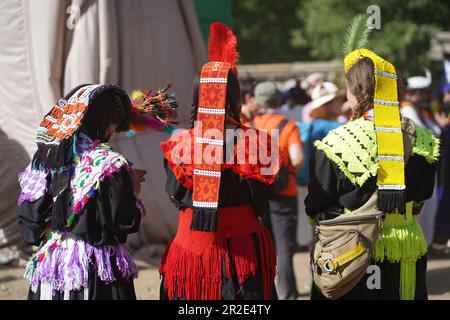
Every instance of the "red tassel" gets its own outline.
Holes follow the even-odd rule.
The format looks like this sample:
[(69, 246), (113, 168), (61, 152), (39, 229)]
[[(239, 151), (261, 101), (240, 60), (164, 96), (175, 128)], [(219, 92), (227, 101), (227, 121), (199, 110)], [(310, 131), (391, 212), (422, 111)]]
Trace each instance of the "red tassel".
[(232, 64), (236, 64), (239, 54), (236, 49), (237, 41), (236, 37), (231, 29), (226, 25), (220, 22), (216, 22), (210, 25), (210, 33), (208, 41), (208, 57), (209, 61), (226, 62)]
[(271, 236), (267, 230), (263, 228), (262, 232), (258, 233), (260, 247), (261, 265), (263, 280), (264, 299), (267, 300), (273, 299), (273, 288), (275, 275), (276, 261), (276, 255), (273, 242)]
[(238, 279), (239, 284), (242, 286), (246, 278), (254, 276), (256, 272), (258, 265), (253, 239), (251, 235), (246, 235), (240, 237), (232, 238), (230, 241), (231, 252), (233, 253), (235, 268)]
[(160, 274), (164, 274), (165, 281), (164, 284), (168, 291), (168, 296), (171, 301), (175, 296), (175, 289), (177, 289), (176, 294), (179, 299), (183, 297), (189, 300), (221, 300), (221, 268), (222, 259), (225, 253), (220, 247), (213, 246), (202, 255), (197, 255), (191, 251), (187, 250), (173, 242), (171, 242), (162, 261), (160, 269)]

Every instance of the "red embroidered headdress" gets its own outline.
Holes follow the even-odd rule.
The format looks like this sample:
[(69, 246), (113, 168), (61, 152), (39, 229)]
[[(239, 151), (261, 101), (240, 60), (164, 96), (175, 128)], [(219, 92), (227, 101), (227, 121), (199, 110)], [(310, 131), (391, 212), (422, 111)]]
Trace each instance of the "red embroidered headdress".
[[(236, 49), (237, 40), (231, 29), (223, 23), (215, 22), (210, 27), (210, 34), (208, 42), (208, 56), (209, 62), (203, 66), (200, 74), (199, 95), (199, 101), (196, 126), (201, 125), (202, 133), (209, 129), (215, 129), (222, 133), (220, 137), (208, 138), (198, 135), (198, 130), (194, 130), (194, 144), (201, 144), (202, 152), (209, 145), (223, 145), (225, 117), (228, 112), (226, 104), (227, 81), (229, 70), (237, 76), (236, 63), (239, 55)], [(212, 231), (216, 230), (216, 225), (221, 173), (221, 163), (207, 163), (203, 160), (194, 166), (193, 179), (193, 200), (194, 212), (192, 226), (194, 230)]]

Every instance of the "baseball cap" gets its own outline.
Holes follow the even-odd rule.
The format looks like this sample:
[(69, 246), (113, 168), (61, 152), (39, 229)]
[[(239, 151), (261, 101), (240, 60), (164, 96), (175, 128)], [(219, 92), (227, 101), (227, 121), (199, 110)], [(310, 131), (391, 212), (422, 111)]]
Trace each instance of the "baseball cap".
[(255, 89), (254, 90), (254, 96), (257, 102), (266, 108), (270, 106), (276, 102), (276, 99), (280, 99), (281, 95), (275, 83), (271, 81), (265, 81), (256, 85)]

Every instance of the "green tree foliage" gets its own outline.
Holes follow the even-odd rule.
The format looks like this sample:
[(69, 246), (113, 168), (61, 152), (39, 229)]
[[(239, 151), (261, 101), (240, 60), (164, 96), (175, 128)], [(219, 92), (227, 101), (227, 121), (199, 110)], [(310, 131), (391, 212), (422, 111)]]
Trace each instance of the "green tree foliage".
[(381, 29), (372, 31), (367, 47), (386, 57), (406, 73), (420, 72), (422, 66), (427, 63), (426, 53), (429, 49), (430, 39), (437, 30), (450, 30), (450, 2), (446, 0), (308, 0), (299, 1), (234, 0), (232, 4), (233, 15), (235, 19), (235, 26), (240, 42), (241, 60), (245, 63), (261, 63), (302, 60), (318, 60), (341, 59), (343, 55), (342, 50), (345, 32), (350, 24), (354, 16), (358, 14), (365, 14), (368, 6), (374, 4), (379, 6), (381, 10)]
[(296, 13), (301, 7), (303, 1), (295, 0), (232, 0), (232, 9), (234, 24), (234, 30), (239, 40), (238, 47), (241, 56), (240, 63), (258, 63), (281, 62), (287, 62), (303, 60), (309, 58), (302, 45), (291, 41), (292, 37), (291, 33), (303, 27), (302, 20), (297, 18)]

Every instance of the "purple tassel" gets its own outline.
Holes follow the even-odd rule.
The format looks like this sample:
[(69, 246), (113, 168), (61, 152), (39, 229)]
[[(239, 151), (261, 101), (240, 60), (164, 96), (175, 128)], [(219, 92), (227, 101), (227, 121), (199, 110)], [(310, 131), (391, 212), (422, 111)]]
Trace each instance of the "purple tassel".
[(141, 199), (137, 198), (136, 199), (136, 206), (139, 210), (141, 214), (141, 219), (142, 219), (147, 215), (147, 211), (146, 208)]
[(116, 262), (120, 272), (125, 279), (137, 278), (138, 273), (136, 265), (129, 249), (125, 244), (121, 244), (117, 246), (116, 255)]
[(108, 249), (105, 245), (105, 247), (93, 247), (93, 251), (96, 262), (98, 275), (101, 280), (107, 283), (110, 283), (116, 280), (114, 277), (111, 264), (110, 257), (108, 253)]
[(110, 283), (115, 281), (111, 260), (113, 258), (123, 278), (128, 279), (137, 278), (138, 272), (137, 267), (133, 259), (131, 252), (126, 244), (121, 244), (117, 246), (107, 246), (95, 247), (85, 243), (84, 251), (82, 252), (83, 244), (74, 239), (73, 251), (69, 253), (68, 249), (62, 246), (46, 245), (46, 250), (50, 250), (50, 254), (37, 264), (35, 271), (31, 279), (31, 287), (34, 292), (41, 282), (45, 282), (50, 283), (54, 294), (56, 291), (79, 290), (87, 286), (87, 274), (86, 265), (83, 264), (83, 260), (95, 265), (99, 278), (106, 283)]
[[(80, 262), (81, 257), (79, 255), (79, 248), (78, 241), (75, 241), (75, 242), (72, 253), (70, 259), (66, 268), (68, 268), (68, 275), (71, 281), (71, 285), (70, 286), (72, 290), (80, 290), (83, 285), (87, 285), (84, 282), (84, 272), (82, 264)], [(66, 281), (68, 280), (67, 278)]]

